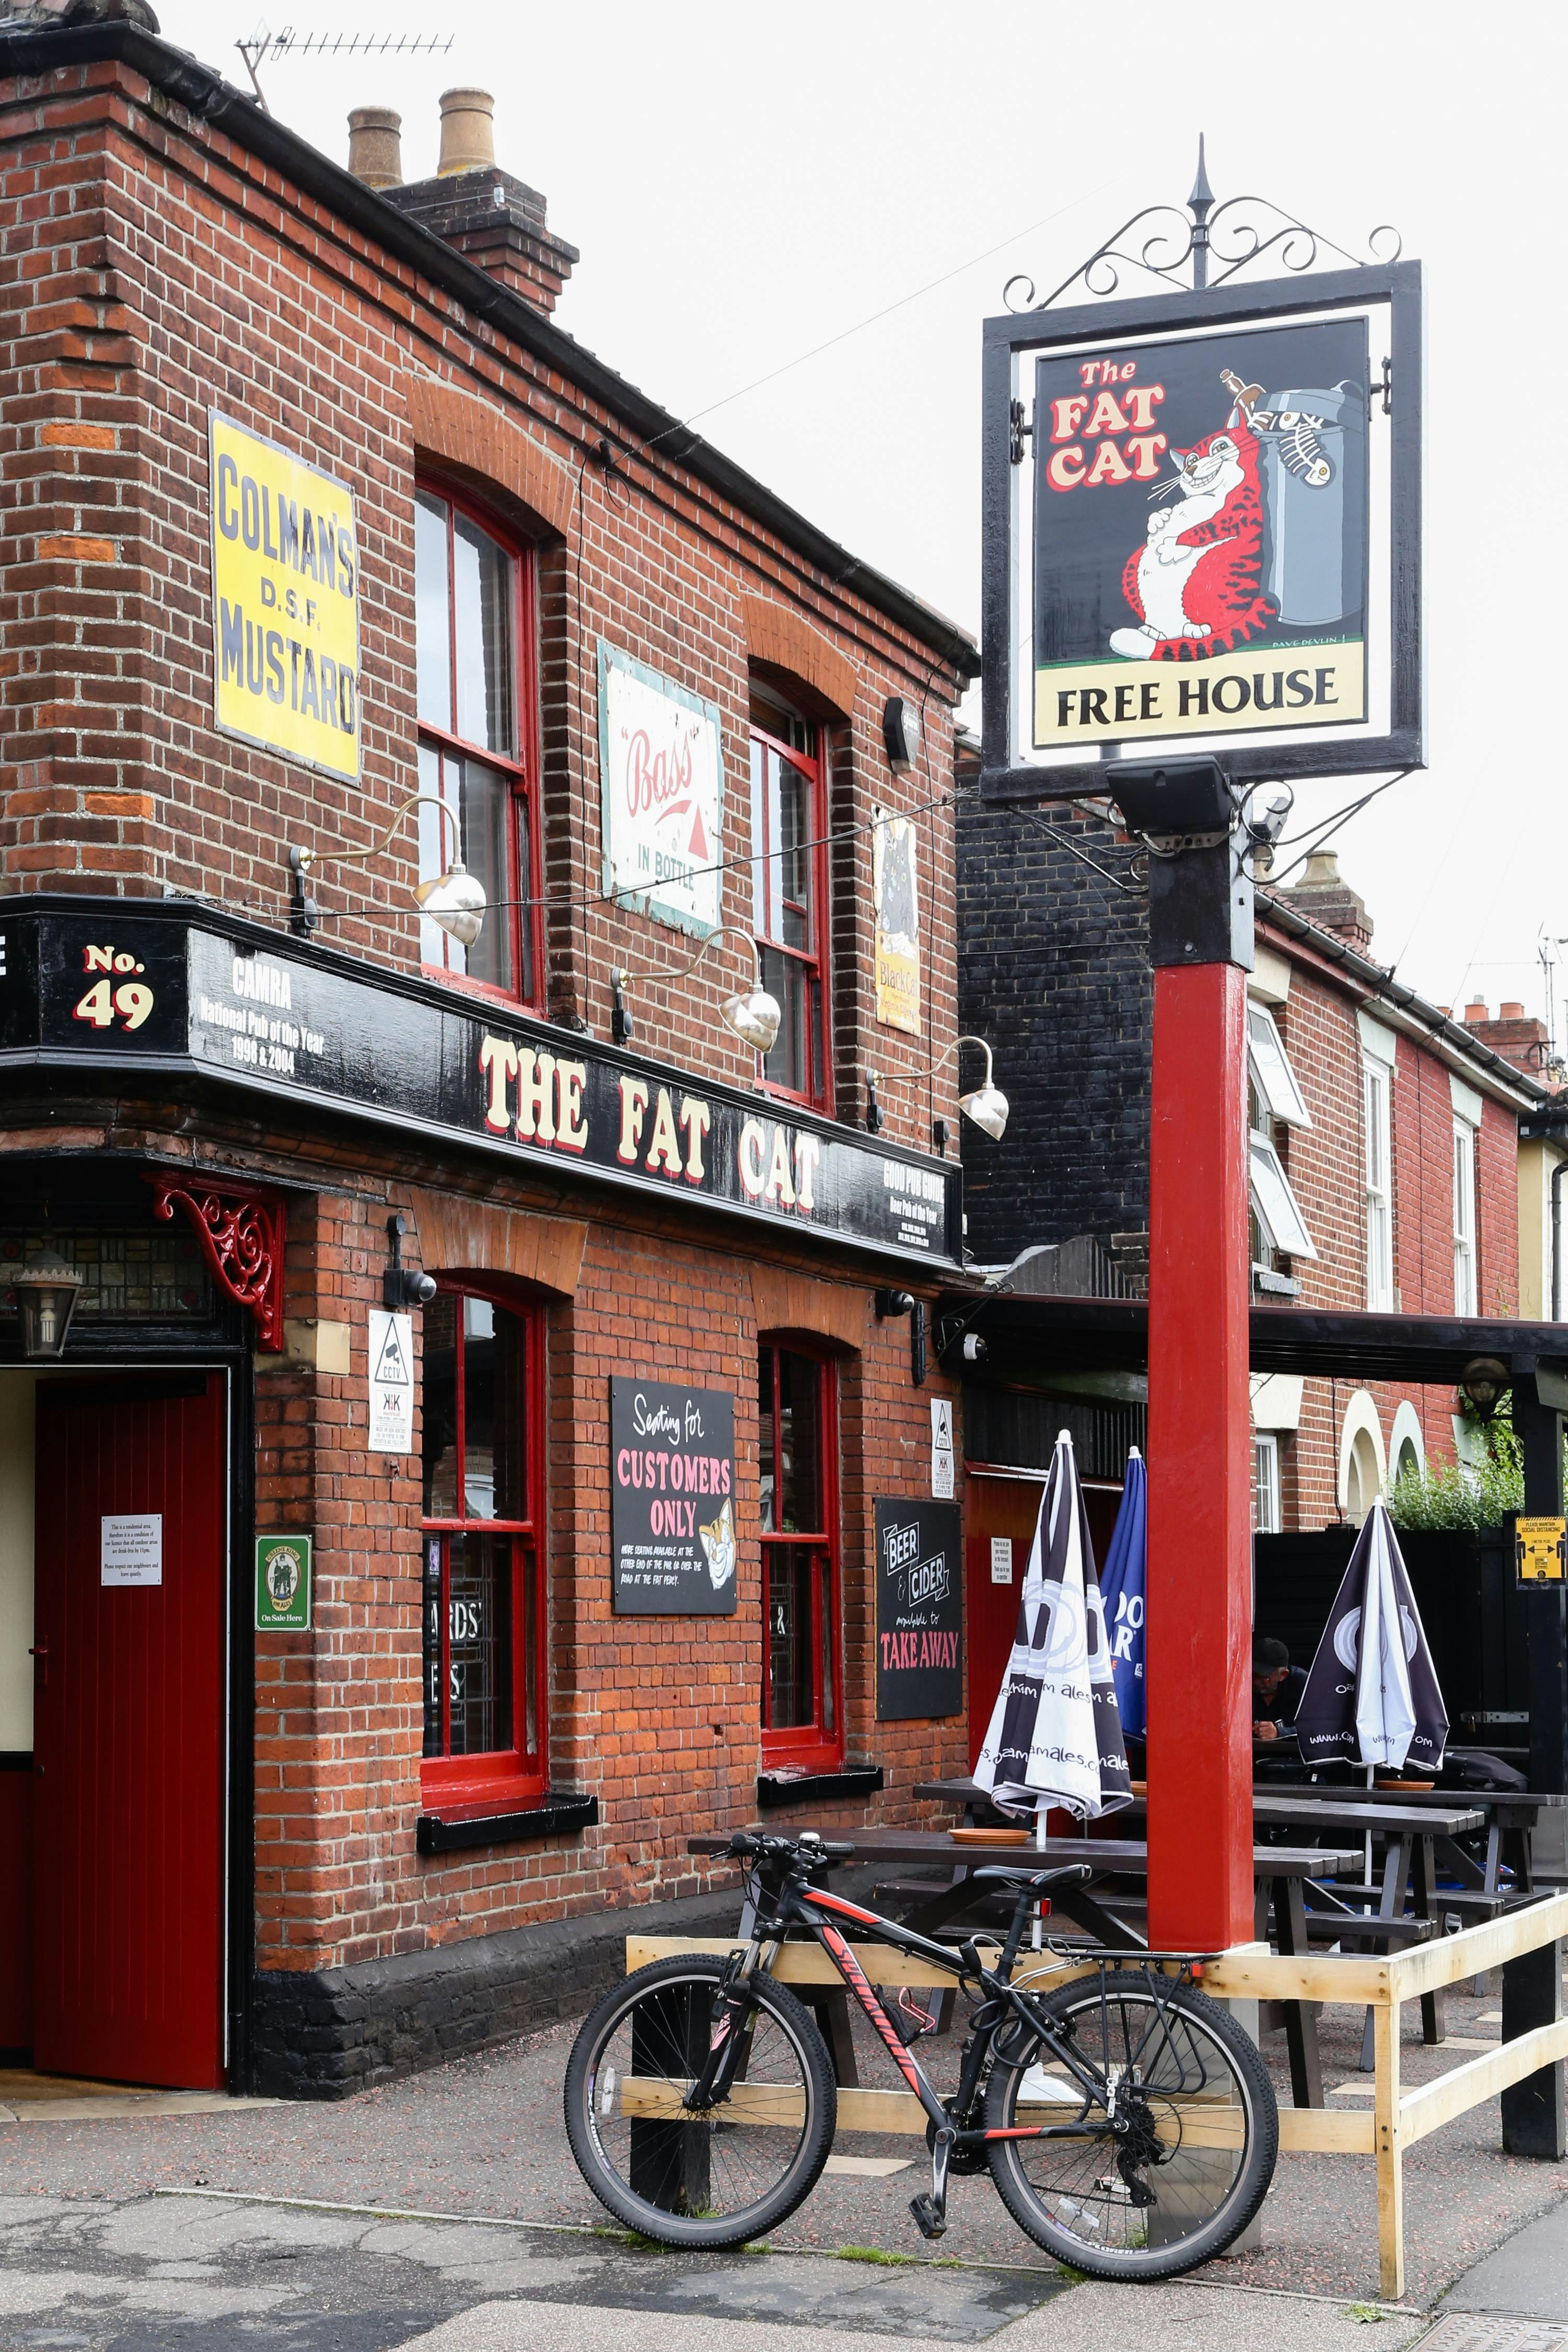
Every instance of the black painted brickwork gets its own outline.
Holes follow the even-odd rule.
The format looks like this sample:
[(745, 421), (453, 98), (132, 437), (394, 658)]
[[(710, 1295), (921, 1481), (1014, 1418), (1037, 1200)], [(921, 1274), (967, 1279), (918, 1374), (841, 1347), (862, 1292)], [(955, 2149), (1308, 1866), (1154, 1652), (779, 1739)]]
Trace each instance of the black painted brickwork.
[[(961, 1121), (969, 1250), (982, 1263), (1008, 1262), (1023, 1248), (1089, 1234), (1100, 1240), (1146, 1227), (1153, 979), (1147, 958), (1147, 898), (1142, 888), (1123, 893), (1075, 858), (1031, 812), (966, 800), (956, 809), (960, 1030), (986, 1037), (994, 1047), (997, 1082), (1009, 1099), (1009, 1120), (999, 1144)], [(1103, 824), (1053, 808), (1045, 822), (1115, 873), (1125, 875), (1134, 854)], [(972, 1055), (965, 1053), (964, 1084), (971, 1085)]]

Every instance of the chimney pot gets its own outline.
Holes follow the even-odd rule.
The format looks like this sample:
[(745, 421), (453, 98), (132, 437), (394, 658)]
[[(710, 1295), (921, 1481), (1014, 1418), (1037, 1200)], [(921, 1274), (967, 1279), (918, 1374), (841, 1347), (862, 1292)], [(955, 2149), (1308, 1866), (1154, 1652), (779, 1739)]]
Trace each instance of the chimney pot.
[(349, 119), (350, 134), (349, 172), (374, 190), (402, 185), (401, 113), (389, 108), (368, 107), (351, 110)]
[(1489, 1019), (1489, 1009), (1484, 1000), (1473, 1000), (1466, 1004), (1464, 1021), (1467, 1025), (1485, 1022)]
[(1500, 1007), (1499, 1018), (1505, 1021), (1523, 1019), (1524, 1015), (1524, 1006), (1522, 1003), (1515, 1002), (1503, 1002)]
[(491, 93), (474, 88), (451, 89), (440, 96), (441, 143), (436, 176), (443, 177), (495, 167), (494, 120), (495, 100)]

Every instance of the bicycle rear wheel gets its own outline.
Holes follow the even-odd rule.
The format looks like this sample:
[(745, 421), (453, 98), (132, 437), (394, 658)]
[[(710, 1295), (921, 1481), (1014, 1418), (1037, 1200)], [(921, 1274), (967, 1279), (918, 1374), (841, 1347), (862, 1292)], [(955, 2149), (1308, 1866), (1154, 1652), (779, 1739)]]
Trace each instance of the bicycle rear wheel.
[(987, 2151), (998, 2194), (1021, 2228), (1058, 2259), (1096, 2277), (1148, 2280), (1188, 2270), (1230, 2245), (1256, 2214), (1272, 2176), (1278, 2147), (1278, 2113), (1271, 2084), (1255, 2046), (1220, 2005), (1184, 1985), (1129, 1970), (1078, 1979), (1037, 2004), (1096, 2082), (1113, 2084), (1128, 2127), (1118, 2134), (1103, 2100), (1090, 2100), (1044, 2040), (1020, 2028), (998, 2047), (988, 2087), (985, 2119), (988, 2131), (1076, 2122), (1095, 2128), (1089, 2138), (992, 2140)]
[(725, 1958), (696, 1955), (654, 1962), (612, 1990), (585, 2021), (571, 2052), (564, 2085), (565, 2124), (575, 2160), (594, 2194), (622, 2222), (664, 2244), (702, 2249), (731, 2248), (760, 2236), (795, 2210), (815, 2185), (831, 2146), (836, 2124), (836, 2088), (827, 2050), (815, 2022), (792, 1994), (766, 1976), (753, 1980), (750, 2011), (738, 2029), (746, 2044), (724, 2102), (699, 2112), (686, 2100), (708, 2052), (715, 1999), (724, 1977)]

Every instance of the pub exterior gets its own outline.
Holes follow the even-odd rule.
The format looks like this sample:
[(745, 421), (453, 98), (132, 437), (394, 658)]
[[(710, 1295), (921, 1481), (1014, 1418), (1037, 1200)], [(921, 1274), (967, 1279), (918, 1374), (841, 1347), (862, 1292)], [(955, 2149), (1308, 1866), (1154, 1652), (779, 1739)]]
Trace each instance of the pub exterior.
[[(975, 661), (962, 633), (831, 541), (564, 334), (549, 312), (576, 256), (548, 227), (542, 198), (488, 160), (488, 100), (450, 92), (444, 174), (403, 188), (385, 118), (359, 119), (356, 176), (158, 37), (139, 0), (89, 25), (0, 26), (0, 208), (7, 297), (0, 371), (0, 1830), (9, 1926), (0, 1955), (0, 2046), (45, 2068), (114, 2079), (329, 2095), (559, 2011), (593, 1919), (704, 1891), (686, 1834), (777, 1814), (812, 1826), (907, 1817), (915, 1782), (968, 1764), (959, 1633), (957, 1386), (927, 1340), (929, 1304), (965, 1288), (956, 1044), (951, 707)], [(780, 1017), (759, 1051), (758, 998)]]

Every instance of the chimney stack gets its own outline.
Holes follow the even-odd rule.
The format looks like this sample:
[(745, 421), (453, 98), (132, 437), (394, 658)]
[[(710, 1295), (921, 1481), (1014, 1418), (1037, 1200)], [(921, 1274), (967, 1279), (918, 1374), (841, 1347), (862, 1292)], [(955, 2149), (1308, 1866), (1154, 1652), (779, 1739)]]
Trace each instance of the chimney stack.
[(1320, 850), (1308, 858), (1300, 884), (1280, 889), (1277, 896), (1312, 921), (1340, 937), (1351, 948), (1364, 953), (1372, 940), (1373, 925), (1362, 898), (1340, 875), (1336, 853)]
[(478, 89), (455, 88), (440, 95), (441, 141), (436, 176), (444, 178), (473, 171), (492, 171), (495, 166), (494, 121), (495, 100), (492, 94)]
[(1549, 1033), (1543, 1021), (1527, 1014), (1521, 1003), (1511, 1001), (1501, 1003), (1496, 1019), (1490, 1017), (1486, 1002), (1477, 999), (1466, 1004), (1463, 1025), (1505, 1061), (1542, 1083), (1551, 1085)]
[(401, 149), (401, 114), (390, 108), (368, 107), (351, 110), (349, 120), (350, 130), (349, 171), (369, 187), (379, 191), (402, 184)]
[(482, 89), (459, 87), (441, 94), (441, 142), (437, 171), (434, 177), (404, 185), (392, 179), (378, 183), (397, 208), (545, 313), (551, 312), (579, 253), (548, 231), (545, 197), (496, 164), (493, 95)]

